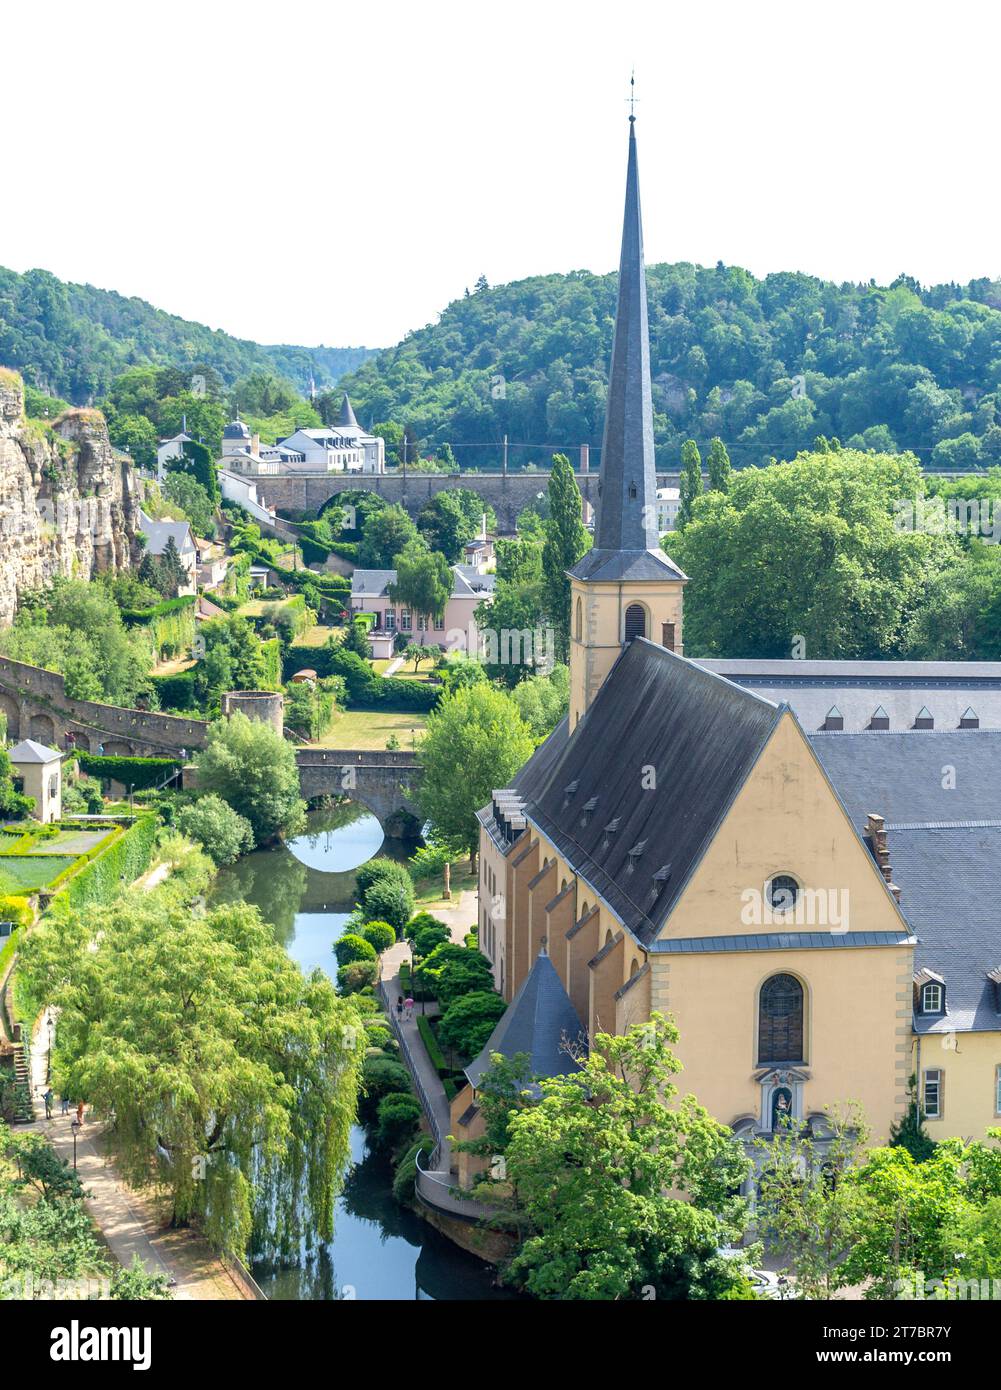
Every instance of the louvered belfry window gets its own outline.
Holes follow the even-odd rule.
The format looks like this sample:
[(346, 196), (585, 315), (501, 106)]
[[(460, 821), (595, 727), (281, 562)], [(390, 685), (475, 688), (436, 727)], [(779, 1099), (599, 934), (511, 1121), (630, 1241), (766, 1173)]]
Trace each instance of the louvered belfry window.
[(799, 1062), (803, 1060), (803, 1030), (804, 1012), (803, 987), (796, 978), (787, 974), (779, 974), (768, 979), (762, 987), (760, 997), (758, 1062), (762, 1064), (781, 1062)]
[(627, 643), (638, 637), (646, 637), (646, 611), (640, 604), (633, 604), (626, 608), (624, 626), (624, 639)]

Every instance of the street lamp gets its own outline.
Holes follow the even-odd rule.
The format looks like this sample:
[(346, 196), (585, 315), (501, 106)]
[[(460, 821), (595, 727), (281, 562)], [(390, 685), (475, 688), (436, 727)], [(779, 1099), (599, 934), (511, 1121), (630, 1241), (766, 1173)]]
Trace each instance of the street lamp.
[(79, 1131), (82, 1127), (79, 1119), (75, 1118), (71, 1122), (71, 1128), (73, 1140), (73, 1169), (77, 1170), (77, 1139)]

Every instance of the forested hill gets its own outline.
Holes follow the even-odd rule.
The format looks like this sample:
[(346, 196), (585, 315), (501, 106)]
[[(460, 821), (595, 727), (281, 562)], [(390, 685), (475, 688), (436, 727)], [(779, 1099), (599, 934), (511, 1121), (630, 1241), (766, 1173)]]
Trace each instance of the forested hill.
[[(660, 264), (648, 268), (649, 306), (659, 464), (676, 467), (681, 441), (723, 436), (737, 464), (791, 457), (821, 434), (878, 450), (913, 449), (926, 464), (955, 469), (1001, 462), (1001, 282), (986, 280), (924, 288), (905, 276), (888, 286), (828, 283), (804, 274), (777, 273), (760, 280), (740, 268)], [(551, 446), (600, 445), (617, 277), (577, 272), (533, 278), (495, 288), (484, 285), (449, 305), (438, 320), (370, 359), (344, 381), (362, 421), (395, 421), (417, 439), (425, 453), (447, 441), (463, 467), (496, 467), (502, 435), (511, 438), (511, 463), (546, 462)]]
[(29, 383), (49, 394), (81, 405), (105, 394), (113, 379), (133, 365), (209, 366), (228, 384), (257, 370), (277, 371), (305, 393), (312, 373), (318, 388), (331, 385), (370, 355), (370, 349), (259, 345), (166, 313), (141, 300), (85, 285), (63, 282), (46, 271), (34, 270), (21, 274), (0, 267), (0, 364), (20, 371)]

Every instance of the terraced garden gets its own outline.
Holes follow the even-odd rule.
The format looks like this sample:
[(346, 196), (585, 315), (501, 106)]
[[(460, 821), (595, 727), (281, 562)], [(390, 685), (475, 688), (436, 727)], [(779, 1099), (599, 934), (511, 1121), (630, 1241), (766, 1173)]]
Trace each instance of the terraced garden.
[(107, 843), (122, 832), (121, 827), (111, 822), (99, 825), (79, 825), (72, 822), (43, 827), (32, 822), (8, 825), (0, 829), (0, 897), (25, 898), (64, 882), (77, 864), (87, 862)]

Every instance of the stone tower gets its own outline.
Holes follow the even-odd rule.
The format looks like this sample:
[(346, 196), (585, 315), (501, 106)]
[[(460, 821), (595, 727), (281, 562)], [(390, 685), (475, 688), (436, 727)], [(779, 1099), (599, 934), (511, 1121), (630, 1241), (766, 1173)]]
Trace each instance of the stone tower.
[(575, 728), (624, 646), (636, 637), (643, 637), (682, 652), (682, 593), (686, 577), (660, 549), (656, 512), (656, 485), (647, 304), (634, 115), (630, 116), (627, 177), (616, 318), (602, 450), (594, 546), (568, 573), (571, 580), (571, 672), (570, 729)]

